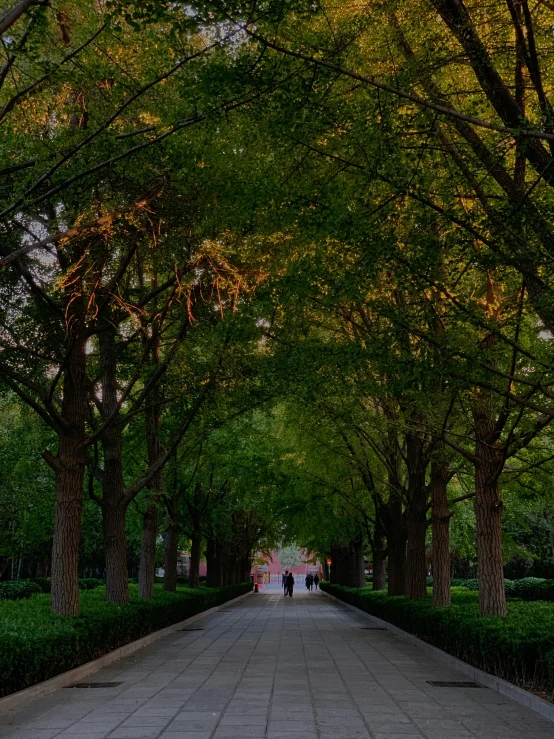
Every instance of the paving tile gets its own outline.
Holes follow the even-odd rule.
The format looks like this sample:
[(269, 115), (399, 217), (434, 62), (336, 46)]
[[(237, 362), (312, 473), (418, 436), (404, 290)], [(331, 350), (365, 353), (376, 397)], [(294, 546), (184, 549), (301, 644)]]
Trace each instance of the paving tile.
[(131, 727), (117, 728), (109, 734), (109, 739), (154, 739), (160, 733), (161, 729), (160, 727), (143, 727), (129, 726)]
[(21, 710), (0, 717), (0, 739), (554, 739), (554, 725), (491, 690), (434, 689), (426, 681), (465, 679), (387, 631), (364, 631), (367, 620), (316, 592), (310, 594), (299, 589), (292, 599), (284, 599), (277, 588), (252, 597), (198, 622), (205, 631), (173, 634), (96, 674), (98, 681), (122, 681), (122, 687), (113, 691), (59, 691)]

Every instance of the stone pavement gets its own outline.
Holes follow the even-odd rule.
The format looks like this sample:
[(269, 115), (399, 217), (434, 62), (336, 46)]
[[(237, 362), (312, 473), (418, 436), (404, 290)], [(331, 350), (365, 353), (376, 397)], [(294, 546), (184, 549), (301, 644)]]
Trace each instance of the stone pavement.
[(433, 687), (427, 681), (468, 681), (465, 677), (428, 658), (423, 652), (384, 630), (368, 629), (371, 622), (321, 594), (298, 587), (293, 598), (284, 598), (276, 586), (261, 594), (254, 594), (190, 625), (199, 631), (177, 632), (87, 678), (91, 681), (122, 682), (118, 687), (99, 689), (63, 689), (11, 715), (0, 716), (0, 737), (12, 739), (278, 739), (506, 739), (554, 739), (554, 725), (489, 689)]

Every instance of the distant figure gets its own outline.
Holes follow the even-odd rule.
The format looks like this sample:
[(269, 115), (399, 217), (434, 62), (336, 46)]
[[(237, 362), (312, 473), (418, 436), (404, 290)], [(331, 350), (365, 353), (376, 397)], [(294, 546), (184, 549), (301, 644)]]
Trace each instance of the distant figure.
[(306, 587), (308, 591), (311, 591), (313, 586), (313, 578), (312, 574), (308, 573), (305, 579), (305, 581)]
[(318, 585), (320, 580), (318, 574), (316, 573), (313, 579), (313, 581), (315, 585), (316, 590), (318, 589)]
[(264, 573), (263, 576), (263, 585), (265, 588), (268, 584), (268, 577), (267, 573)]
[(285, 570), (285, 572), (282, 576), (282, 585), (285, 597), (287, 594), (287, 582), (288, 570)]
[(288, 595), (292, 598), (293, 593), (293, 589), (295, 581), (292, 572), (288, 574), (286, 580), (286, 591), (285, 596)]

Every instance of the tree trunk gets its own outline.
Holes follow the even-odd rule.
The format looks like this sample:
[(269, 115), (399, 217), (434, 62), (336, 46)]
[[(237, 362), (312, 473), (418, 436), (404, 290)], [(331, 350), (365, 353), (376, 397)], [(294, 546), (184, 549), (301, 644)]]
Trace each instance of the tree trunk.
[(239, 580), (239, 583), (245, 582), (249, 582), (251, 578), (252, 560), (251, 556), (249, 555), (242, 558), (241, 576)]
[(221, 587), (224, 583), (224, 561), (223, 546), (221, 538), (216, 535), (213, 539), (214, 545), (213, 568), (212, 587)]
[(424, 600), (427, 596), (427, 590), (426, 579), (427, 575), (426, 552), (426, 532), (427, 526), (426, 517), (419, 511), (408, 512), (407, 523), (406, 581), (405, 588), (405, 593), (407, 598), (415, 600)]
[[(104, 549), (106, 564), (106, 598), (109, 602), (128, 603), (128, 578), (125, 523), (127, 504), (124, 485), (122, 452), (123, 446), (121, 424), (116, 420), (103, 433), (101, 439), (103, 454), (103, 469), (100, 476), (103, 492), (102, 505), (104, 540)], [(99, 334), (100, 359), (102, 370), (102, 416), (104, 420), (113, 416), (118, 407), (117, 371), (115, 339), (115, 329), (111, 324)]]
[(221, 553), (222, 581), (221, 583), (224, 587), (230, 584), (232, 565), (232, 558), (231, 553), (232, 549), (231, 544), (228, 540), (224, 539), (221, 543), (220, 549)]
[(364, 564), (363, 541), (362, 537), (358, 537), (357, 539), (349, 544), (346, 550), (346, 566), (347, 570), (344, 576), (344, 583), (347, 587), (360, 588), (364, 587), (365, 583)]
[(376, 527), (373, 538), (373, 556), (372, 561), (373, 577), (373, 591), (385, 590), (386, 586), (386, 571), (385, 567), (386, 549), (384, 536), (380, 530)]
[(69, 427), (60, 434), (57, 458), (45, 455), (55, 474), (55, 487), (56, 491), (51, 578), (51, 610), (54, 615), (78, 616), (79, 609), (78, 565), (86, 458), (85, 441), (85, 419), (87, 414), (86, 341), (80, 337), (73, 343), (64, 377), (63, 395), (61, 413)]
[(329, 579), (332, 584), (339, 584), (338, 576), (340, 568), (340, 555), (339, 548), (333, 545), (331, 548), (330, 555), (331, 562), (329, 575)]
[(158, 515), (157, 506), (154, 502), (149, 505), (143, 517), (141, 552), (139, 571), (139, 597), (150, 599), (153, 597), (154, 589), (155, 569), (156, 549), (158, 530)]
[[(147, 508), (143, 521), (141, 552), (139, 571), (139, 597), (153, 599), (154, 591), (156, 548), (158, 529), (158, 514), (157, 507), (162, 487), (162, 475), (160, 470), (152, 479), (147, 487), (152, 492), (152, 499), (148, 500)], [(160, 405), (161, 399), (159, 389), (157, 385), (151, 393), (149, 401), (146, 406), (145, 411), (147, 454), (149, 467), (155, 464), (161, 453), (160, 430), (161, 421), (160, 414)], [(158, 368), (160, 359), (160, 341), (156, 323), (150, 353), (153, 372)]]
[(480, 393), (480, 399), (474, 405), (473, 412), (476, 431), (475, 499), (476, 531), (476, 544), (479, 572), (480, 616), (506, 615), (506, 604), (503, 571), (502, 528), (502, 506), (498, 479), (503, 459), (494, 437), (495, 425), (492, 401), (489, 391)]
[(391, 536), (387, 536), (388, 566), (388, 585), (387, 589), (388, 595), (394, 596), (401, 595), (405, 595), (406, 591), (406, 535), (403, 531)]
[[(388, 567), (388, 584), (387, 589), (388, 595), (405, 595), (406, 587), (406, 532), (403, 511), (403, 499), (401, 491), (401, 457), (398, 443), (397, 432), (391, 428), (385, 436), (383, 449), (387, 463), (387, 476), (390, 490), (389, 499), (380, 512), (387, 539)], [(395, 421), (396, 415), (390, 408), (385, 408), (385, 414), (390, 421)]]
[(403, 518), (402, 499), (399, 493), (393, 489), (387, 505), (387, 540), (388, 562), (388, 595), (405, 595), (406, 591), (406, 532)]
[(103, 509), (103, 532), (106, 578), (106, 601), (114, 603), (127, 603), (129, 599), (125, 525), (126, 519), (126, 507), (122, 505), (110, 505), (104, 500)]
[(190, 560), (189, 583), (189, 588), (198, 588), (199, 584), (199, 569), (201, 552), (202, 534), (198, 528), (195, 528), (192, 533), (191, 540), (191, 553)]
[(209, 587), (215, 587), (216, 575), (216, 541), (214, 535), (207, 536), (205, 556), (207, 565), (206, 584)]
[(425, 441), (416, 434), (408, 433), (406, 439), (407, 444), (406, 459), (408, 471), (408, 509), (406, 525), (407, 531), (407, 559), (406, 582), (406, 595), (409, 599), (420, 600), (426, 599), (427, 595), (426, 580), (427, 575), (426, 556), (426, 532), (427, 528), (426, 511), (427, 498), (426, 481), (427, 458), (424, 448)]
[(165, 544), (164, 555), (164, 590), (168, 592), (175, 592), (177, 584), (177, 572), (178, 544), (179, 530), (177, 522), (177, 507), (175, 501), (171, 499), (168, 506), (171, 511), (166, 514), (165, 521), (166, 526), (164, 537)]
[(430, 491), (432, 510), (432, 566), (433, 588), (433, 607), (445, 607), (451, 605), (451, 583), (450, 560), (449, 530), (451, 514), (448, 507), (447, 488), (450, 477), (447, 463), (439, 458), (432, 462), (431, 468)]

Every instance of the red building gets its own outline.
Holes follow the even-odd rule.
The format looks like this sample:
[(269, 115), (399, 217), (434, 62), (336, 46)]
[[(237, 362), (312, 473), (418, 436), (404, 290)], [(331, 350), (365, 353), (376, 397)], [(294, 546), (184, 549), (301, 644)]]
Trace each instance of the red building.
[[(287, 570), (291, 571), (297, 583), (301, 583), (310, 572), (312, 575), (318, 574), (321, 580), (323, 571), (322, 567), (313, 554), (309, 554), (303, 550), (299, 550), (299, 556), (291, 563), (291, 556), (283, 557), (285, 564), (281, 563), (278, 551), (273, 551), (269, 555), (258, 553), (256, 560), (257, 563), (253, 565), (251, 572), (254, 582), (263, 583), (264, 575), (268, 575), (268, 582), (281, 584), (282, 578), (282, 574)], [(266, 564), (261, 564), (262, 559)]]

